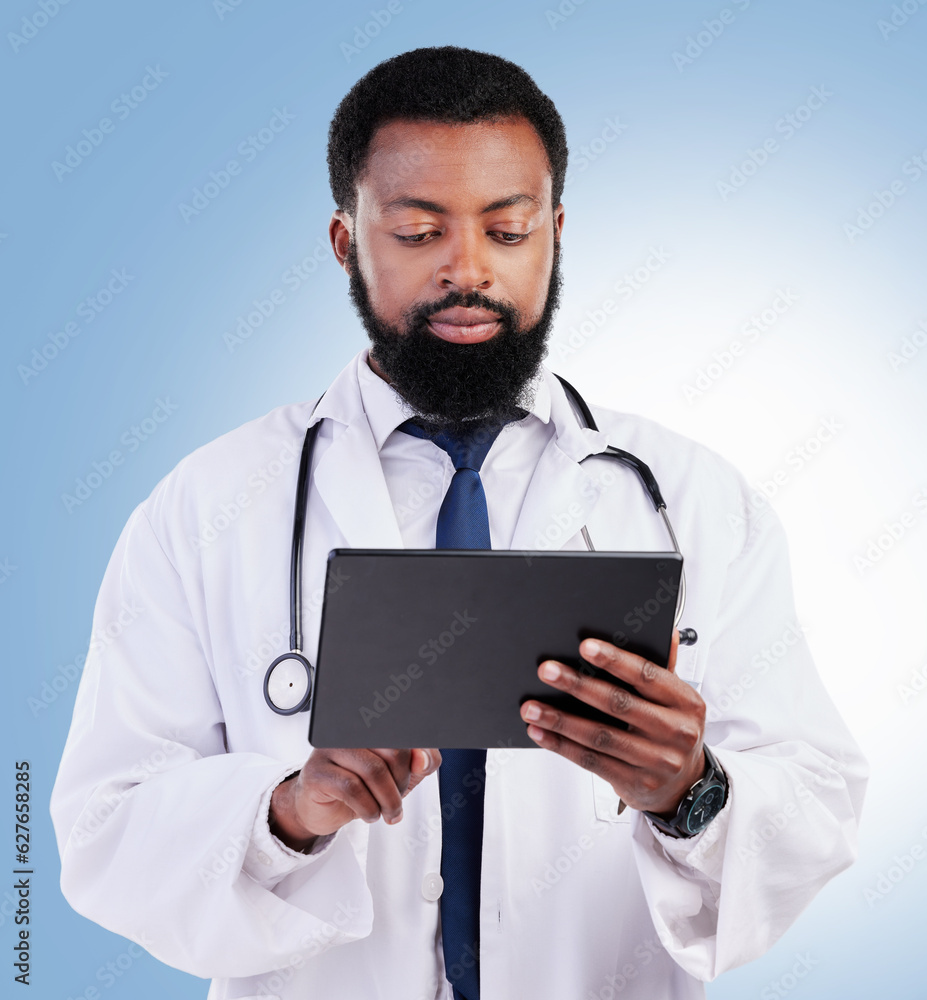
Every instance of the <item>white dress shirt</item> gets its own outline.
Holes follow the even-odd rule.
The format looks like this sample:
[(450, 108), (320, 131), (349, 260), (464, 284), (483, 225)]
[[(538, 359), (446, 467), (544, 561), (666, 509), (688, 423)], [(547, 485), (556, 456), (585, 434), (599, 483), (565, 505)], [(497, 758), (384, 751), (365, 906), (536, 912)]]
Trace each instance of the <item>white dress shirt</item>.
[[(379, 453), (385, 479), (405, 547), (423, 549), (434, 548), (438, 513), (455, 470), (449, 455), (436, 444), (396, 429), (414, 414), (400, 395), (365, 364), (366, 355), (364, 351), (358, 360), (357, 377), (363, 407)], [(503, 427), (484, 460), (480, 474), (486, 496), (492, 548), (510, 549), (520, 510), (539, 459), (555, 432), (550, 422), (550, 398), (547, 383), (542, 380), (534, 386), (533, 403), (527, 417)]]

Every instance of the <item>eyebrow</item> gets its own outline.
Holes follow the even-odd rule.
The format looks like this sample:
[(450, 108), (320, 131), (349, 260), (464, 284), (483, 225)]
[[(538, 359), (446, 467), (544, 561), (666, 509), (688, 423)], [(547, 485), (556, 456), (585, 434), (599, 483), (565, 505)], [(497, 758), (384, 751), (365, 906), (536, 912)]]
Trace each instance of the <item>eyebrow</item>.
[[(435, 214), (447, 214), (448, 210), (438, 203), (414, 197), (407, 196), (393, 199), (384, 206), (384, 212), (390, 212), (405, 208), (415, 208)], [(541, 202), (536, 198), (528, 194), (518, 193), (495, 201), (487, 205), (482, 209), (480, 214), (485, 214), (502, 209), (526, 203), (541, 207)]]

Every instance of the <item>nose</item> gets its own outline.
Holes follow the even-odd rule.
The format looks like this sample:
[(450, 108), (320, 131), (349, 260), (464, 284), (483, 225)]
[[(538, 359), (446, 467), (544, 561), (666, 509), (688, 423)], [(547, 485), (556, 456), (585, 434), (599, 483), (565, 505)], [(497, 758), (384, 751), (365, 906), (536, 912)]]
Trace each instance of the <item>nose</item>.
[(490, 257), (490, 247), (484, 232), (459, 231), (442, 241), (443, 256), (435, 274), (435, 281), (439, 288), (448, 291), (454, 289), (462, 291), (480, 290), (484, 291), (493, 285), (494, 279)]

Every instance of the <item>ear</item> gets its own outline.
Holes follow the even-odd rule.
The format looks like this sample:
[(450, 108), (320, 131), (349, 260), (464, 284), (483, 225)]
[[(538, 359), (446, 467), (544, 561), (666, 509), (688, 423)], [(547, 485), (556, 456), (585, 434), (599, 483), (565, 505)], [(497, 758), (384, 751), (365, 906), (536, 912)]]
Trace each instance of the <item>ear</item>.
[(347, 271), (346, 259), (353, 229), (353, 220), (351, 216), (338, 208), (332, 215), (329, 227), (329, 235), (332, 248), (339, 265)]
[(556, 238), (558, 242), (562, 234), (562, 230), (564, 221), (564, 208), (561, 202), (554, 210), (553, 215), (554, 230)]

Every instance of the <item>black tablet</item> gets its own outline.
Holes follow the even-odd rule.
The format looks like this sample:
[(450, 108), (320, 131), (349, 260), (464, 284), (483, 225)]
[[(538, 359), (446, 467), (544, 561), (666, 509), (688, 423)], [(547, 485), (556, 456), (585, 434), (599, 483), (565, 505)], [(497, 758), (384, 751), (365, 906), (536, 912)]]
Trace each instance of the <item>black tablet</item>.
[(536, 674), (539, 663), (550, 658), (615, 680), (581, 660), (577, 644), (588, 636), (608, 640), (662, 665), (667, 664), (683, 557), (673, 552), (553, 552), (478, 550), (349, 550), (334, 550), (329, 557), (308, 740), (317, 747), (398, 748), (431, 747), (456, 748), (535, 747), (518, 712), (524, 700), (539, 699), (589, 718), (615, 720), (541, 682)]

